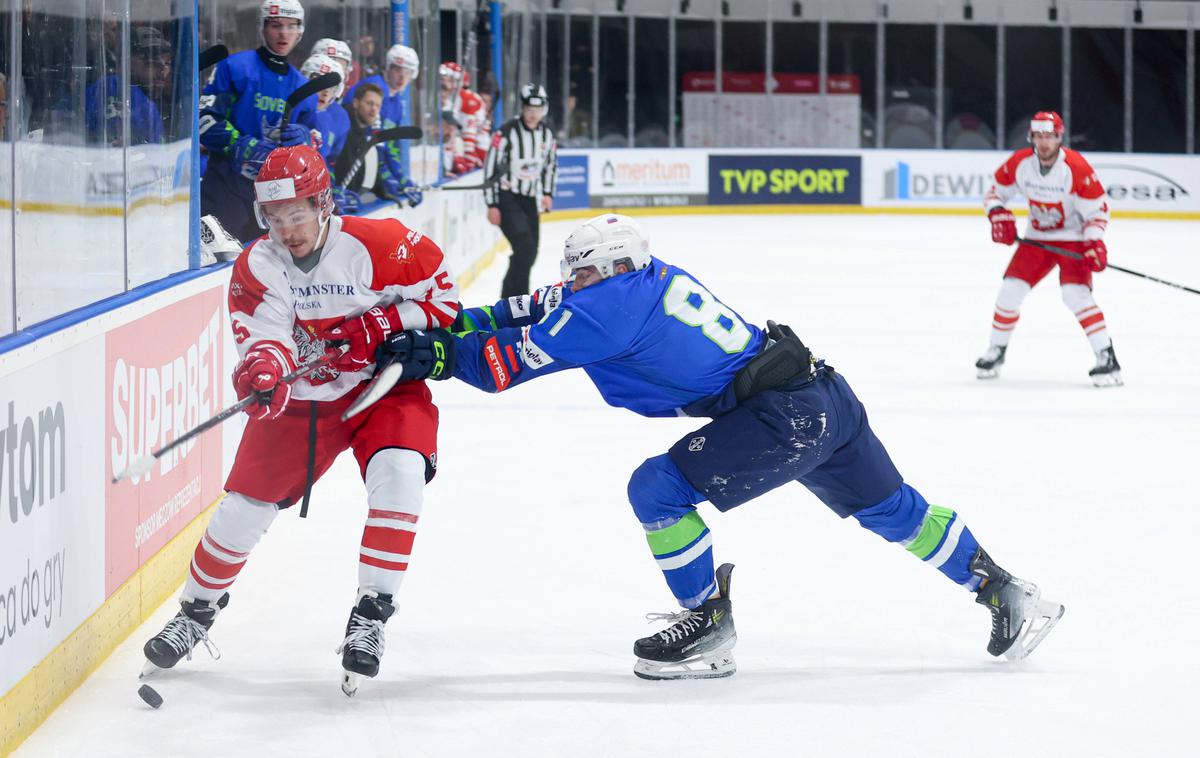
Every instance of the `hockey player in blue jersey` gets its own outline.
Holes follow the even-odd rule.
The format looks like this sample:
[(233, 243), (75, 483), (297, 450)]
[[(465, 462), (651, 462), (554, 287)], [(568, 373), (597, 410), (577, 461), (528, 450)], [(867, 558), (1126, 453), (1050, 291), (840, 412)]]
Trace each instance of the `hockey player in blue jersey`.
[[(350, 129), (350, 119), (345, 109), (338, 102), (344, 88), (341, 83), (335, 87), (317, 92), (317, 107), (313, 117), (312, 144), (320, 153), (329, 167), (333, 166), (344, 145), (345, 138)], [(322, 53), (314, 53), (302, 64), (301, 72), (308, 80), (333, 71), (343, 72), (341, 65), (333, 58)]]
[(316, 100), (314, 96), (297, 105), (292, 112), (290, 125), (280, 130), (286, 98), (306, 82), (306, 78), (286, 61), (286, 57), (298, 44), (303, 33), (304, 11), (298, 0), (266, 0), (261, 4), (259, 16), (262, 45), (258, 49), (239, 52), (218, 63), (201, 97), (200, 142), (210, 153), (201, 188), (202, 214), (216, 216), (227, 230), (239, 239), (246, 240), (262, 235), (253, 211), (253, 180), (266, 157), (275, 147), (309, 144)]
[[(359, 86), (369, 83), (379, 87), (383, 97), (380, 109), (378, 129), (384, 129), (411, 124), (408, 101), (408, 86), (419, 74), (420, 63), (418, 54), (410, 47), (398, 44), (387, 50), (384, 73), (370, 76), (357, 82), (346, 94), (344, 102), (351, 103)], [(416, 186), (409, 178), (409, 148), (406, 141), (399, 141), (382, 147), (388, 154), (387, 161), (395, 178), (395, 182), (390, 181), (386, 194), (395, 199), (406, 198), (413, 207), (421, 202), (423, 196), (411, 188)]]
[(930, 503), (902, 478), (868, 424), (866, 412), (843, 376), (812, 354), (789, 328), (769, 322), (766, 332), (745, 321), (684, 270), (650, 256), (646, 236), (632, 218), (608, 213), (588, 221), (567, 238), (563, 263), (564, 280), (571, 283), (463, 312), (457, 333), (412, 331), (391, 336), (379, 358), (383, 366), (394, 357), (407, 379), (455, 377), (493, 393), (560, 370), (581, 366), (608, 403), (647, 416), (699, 416), (713, 419), (673, 445), (667, 453), (648, 459), (632, 474), (627, 493), (656, 560), (683, 612), (662, 615), (671, 622), (663, 632), (635, 641), (635, 674), (649, 679), (706, 678), (731, 675), (736, 670), (731, 651), (736, 640), (729, 589), (732, 564), (714, 570), (711, 533), (694, 506), (707, 500), (724, 512), (788, 482), (799, 481), (841, 517), (853, 517), (864, 527), (898, 544), (974, 594), (993, 614), (989, 653), (1015, 659), (1026, 656), (1043, 639), (1064, 612), (1060, 604), (1042, 599), (1038, 588), (1003, 571), (989, 557), (955, 511)]

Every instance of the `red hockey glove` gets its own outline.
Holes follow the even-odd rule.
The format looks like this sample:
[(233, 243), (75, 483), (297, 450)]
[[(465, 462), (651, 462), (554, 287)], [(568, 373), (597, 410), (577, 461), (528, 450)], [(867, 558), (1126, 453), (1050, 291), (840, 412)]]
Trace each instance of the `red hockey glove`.
[(1084, 261), (1093, 272), (1102, 272), (1107, 266), (1107, 252), (1105, 244), (1102, 240), (1095, 240), (1089, 243), (1089, 247), (1084, 253)]
[(325, 331), (320, 337), (329, 341), (344, 341), (348, 346), (348, 350), (332, 364), (340, 371), (354, 372), (364, 370), (375, 361), (377, 349), (388, 336), (402, 329), (401, 318), (394, 305), (374, 307), (358, 317), (348, 319), (338, 326)]
[(997, 207), (988, 212), (988, 216), (992, 226), (992, 241), (999, 244), (1010, 245), (1016, 241), (1017, 233), (1014, 214), (1004, 207)]
[(253, 419), (276, 419), (282, 414), (290, 398), (292, 389), (289, 384), (280, 382), (286, 372), (276, 352), (270, 349), (252, 348), (234, 371), (233, 380), (235, 391), (240, 401), (253, 394), (255, 401), (244, 410)]

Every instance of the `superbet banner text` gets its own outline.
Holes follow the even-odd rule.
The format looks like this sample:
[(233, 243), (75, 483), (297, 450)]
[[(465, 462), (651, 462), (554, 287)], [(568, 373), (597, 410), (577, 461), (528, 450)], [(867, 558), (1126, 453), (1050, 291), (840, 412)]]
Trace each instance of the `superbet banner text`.
[(202, 435), (163, 456), (149, 473), (113, 484), (111, 478), (135, 460), (167, 444), (221, 409), (222, 388), (228, 377), (223, 362), (225, 331), (223, 327), (224, 290), (218, 286), (173, 304), (106, 335), (106, 592), (110, 594), (178, 531), (221, 495), (222, 439), (216, 434)]

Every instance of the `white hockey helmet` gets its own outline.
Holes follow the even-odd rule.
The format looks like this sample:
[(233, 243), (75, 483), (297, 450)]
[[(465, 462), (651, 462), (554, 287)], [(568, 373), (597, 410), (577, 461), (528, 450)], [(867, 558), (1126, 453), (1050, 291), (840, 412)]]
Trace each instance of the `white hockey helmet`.
[(340, 98), (344, 90), (345, 72), (339, 61), (323, 53), (315, 52), (301, 65), (301, 72), (308, 80), (324, 74), (335, 71), (341, 73), (343, 79), (334, 89), (334, 98)]
[(296, 19), (299, 23), (299, 33), (303, 36), (305, 13), (302, 4), (297, 0), (265, 0), (260, 4), (258, 28), (261, 42), (266, 46), (266, 41), (263, 32), (263, 26), (268, 19), (275, 18)]
[(353, 56), (350, 46), (345, 41), (328, 38), (322, 38), (315, 43), (311, 55), (324, 54), (338, 61), (342, 66), (344, 74), (348, 73), (353, 60)]
[(573, 278), (575, 271), (594, 265), (601, 277), (606, 279), (614, 275), (616, 266), (623, 263), (632, 271), (643, 269), (650, 265), (651, 259), (647, 234), (634, 219), (624, 215), (607, 213), (592, 218), (573, 231), (565, 243), (561, 271), (564, 282)]
[(386, 65), (400, 67), (409, 71), (411, 79), (415, 80), (419, 75), (420, 62), (418, 54), (413, 48), (398, 44), (393, 46), (387, 51), (386, 58)]

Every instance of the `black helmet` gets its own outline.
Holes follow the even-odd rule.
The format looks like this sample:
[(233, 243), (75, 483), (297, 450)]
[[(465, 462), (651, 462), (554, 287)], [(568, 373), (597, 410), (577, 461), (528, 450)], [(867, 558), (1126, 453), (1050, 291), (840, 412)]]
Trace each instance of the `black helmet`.
[(546, 107), (548, 104), (548, 99), (546, 91), (542, 85), (534, 83), (527, 83), (520, 88), (520, 98), (522, 106)]

